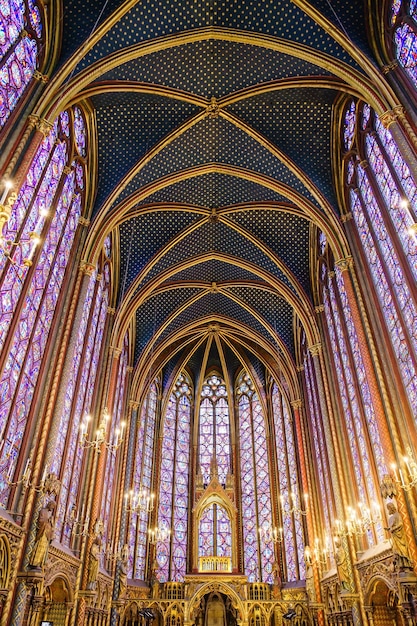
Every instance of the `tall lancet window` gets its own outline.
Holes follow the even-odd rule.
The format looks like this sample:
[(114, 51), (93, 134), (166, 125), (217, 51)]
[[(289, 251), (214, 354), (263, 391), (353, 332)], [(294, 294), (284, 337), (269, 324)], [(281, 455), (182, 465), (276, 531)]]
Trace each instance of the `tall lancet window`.
[(228, 514), (225, 508), (216, 502), (204, 509), (199, 522), (199, 557), (208, 557), (212, 556), (219, 557), (232, 557), (232, 537), (231, 522)]
[[(190, 451), (190, 431), (192, 391), (190, 381), (184, 373), (178, 377), (169, 399), (163, 423), (158, 519), (158, 526), (163, 532), (164, 540), (157, 543), (156, 550), (158, 565), (158, 577), (161, 582), (171, 581), (182, 581), (186, 573), (186, 561), (188, 530), (189, 481)], [(172, 532), (166, 536), (168, 528)]]
[(389, 130), (385, 129), (369, 106), (350, 102), (344, 124), (345, 172), (347, 202), (351, 211), (361, 245), (360, 252), (373, 284), (398, 365), (398, 381), (404, 385), (412, 415), (417, 416), (417, 307), (417, 300), (415, 292), (415, 280), (417, 276), (417, 240), (409, 233), (410, 226), (417, 221), (417, 186)]
[(264, 412), (257, 392), (250, 378), (246, 373), (242, 373), (238, 380), (237, 389), (239, 421), (239, 439), (241, 482), (241, 507), (243, 538), (244, 572), (248, 577), (249, 582), (272, 582), (271, 574), (275, 558), (273, 543), (268, 538), (268, 533), (259, 532), (259, 529), (267, 529), (272, 527), (272, 511), (270, 481), (270, 472), (268, 458), (267, 433)]
[(393, 0), (391, 4), (390, 23), (388, 26), (388, 31), (392, 31), (394, 46), (395, 57), (412, 82), (415, 88), (417, 87), (417, 4), (416, 0)]
[[(62, 300), (69, 278), (65, 271), (74, 243), (76, 246), (78, 221), (83, 211), (87, 163), (86, 156), (86, 128), (83, 114), (77, 106), (60, 114), (48, 136), (44, 138), (33, 158), (9, 219), (3, 230), (4, 238), (12, 242), (9, 256), (0, 253), (0, 434), (3, 441), (0, 462), (0, 504), (6, 507), (9, 490), (5, 477), (11, 480), (18, 478), (18, 461), (27, 423), (33, 412), (32, 401), (36, 396), (36, 386), (44, 374), (43, 360), (48, 349), (48, 339), (56, 321), (54, 314), (56, 307)], [(39, 245), (34, 244), (38, 237)]]
[[(157, 410), (158, 391), (157, 382), (153, 382), (143, 401), (137, 426), (132, 486), (133, 494), (133, 502), (140, 500), (146, 505), (148, 498), (151, 498), (152, 480), (152, 467), (154, 455), (155, 437), (155, 426)], [(145, 506), (132, 513), (128, 524), (129, 532), (128, 536), (129, 554), (129, 567), (128, 578), (144, 579), (146, 568), (146, 558), (148, 542), (149, 509)]]
[(217, 375), (211, 375), (205, 382), (202, 389), (199, 417), (199, 468), (205, 484), (209, 483), (214, 471), (218, 472), (219, 483), (226, 483), (227, 474), (230, 470), (230, 432), (229, 409), (225, 384)]
[[(344, 440), (349, 444), (357, 501), (362, 504), (361, 510), (355, 513), (362, 515), (363, 505), (373, 510), (374, 517), (379, 495), (379, 485), (386, 471), (382, 445), (377, 423), (374, 405), (356, 330), (340, 271), (337, 267), (336, 272), (330, 271), (324, 259), (321, 269), (323, 299), (326, 325), (331, 348), (330, 352), (333, 363), (340, 396), (340, 409), (344, 416)], [(369, 528), (367, 535), (369, 546), (384, 539), (384, 530), (379, 522), (374, 528)], [(327, 250), (323, 256), (331, 263), (331, 253)]]
[(283, 552), (286, 571), (286, 580), (291, 581), (305, 578), (304, 547), (304, 537), (301, 513), (290, 513), (294, 506), (302, 511), (307, 507), (300, 493), (296, 458), (296, 448), (293, 425), (288, 402), (275, 383), (272, 388), (272, 404), (275, 432), (275, 439), (277, 451), (278, 482), (282, 520)]
[(38, 66), (43, 46), (43, 23), (44, 19), (42, 7), (43, 3), (32, 0), (3, 0), (0, 4), (0, 129), (4, 126), (7, 120), (17, 105), (29, 84)]

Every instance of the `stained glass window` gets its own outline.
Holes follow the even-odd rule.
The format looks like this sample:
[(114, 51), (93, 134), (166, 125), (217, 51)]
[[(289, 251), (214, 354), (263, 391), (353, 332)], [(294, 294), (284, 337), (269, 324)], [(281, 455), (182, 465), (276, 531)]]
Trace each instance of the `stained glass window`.
[(111, 418), (109, 442), (115, 446), (107, 450), (106, 465), (104, 476), (104, 481), (102, 505), (100, 519), (104, 522), (105, 534), (105, 538), (110, 543), (111, 524), (112, 520), (111, 511), (112, 500), (114, 496), (115, 477), (118, 445), (125, 431), (124, 409), (125, 405), (125, 391), (128, 361), (129, 355), (129, 345), (128, 334), (125, 335), (124, 346), (120, 358), (117, 379), (118, 381), (115, 394), (113, 415)]
[(181, 374), (177, 380), (169, 400), (163, 423), (163, 431), (158, 519), (158, 526), (162, 529), (173, 529), (170, 534), (157, 543), (156, 552), (158, 564), (158, 577), (161, 582), (169, 580), (182, 581), (185, 575), (187, 562), (188, 516), (189, 499), (188, 494), (189, 485), (191, 398), (192, 394), (190, 381), (185, 374)]
[[(355, 477), (358, 500), (371, 506), (378, 501), (379, 491), (372, 462), (369, 439), (375, 447), (376, 470), (382, 475), (386, 472), (383, 455), (368, 383), (363, 364), (359, 345), (349, 305), (339, 272), (336, 281), (333, 273), (327, 273), (327, 282), (323, 289), (323, 296), (326, 323), (331, 346), (331, 353), (337, 378), (345, 425)], [(375, 541), (374, 531), (370, 528), (367, 536), (369, 545), (374, 545)], [(383, 530), (380, 525), (375, 528), (378, 540), (383, 540)]]
[(332, 513), (332, 509), (330, 500), (332, 495), (331, 474), (327, 454), (327, 449), (318, 392), (312, 359), (310, 352), (306, 352), (304, 363), (304, 367), (306, 387), (308, 403), (308, 412), (311, 425), (311, 432), (315, 454), (315, 468), (318, 480), (322, 514), (326, 533), (326, 535), (330, 537), (332, 533), (332, 520), (335, 516)]
[(291, 513), (294, 504), (303, 511), (306, 507), (305, 501), (300, 493), (296, 460), (296, 448), (294, 438), (292, 422), (287, 402), (279, 390), (278, 386), (274, 384), (272, 390), (272, 405), (277, 453), (278, 475), (278, 484), (280, 497), (281, 519), (284, 542), (284, 554), (287, 580), (292, 581), (305, 578), (304, 547), (304, 540), (302, 523), (300, 514)]
[(413, 415), (417, 416), (417, 305), (414, 293), (414, 281), (410, 282), (409, 273), (403, 270), (406, 262), (417, 278), (417, 241), (409, 234), (409, 227), (414, 221), (413, 213), (417, 208), (417, 186), (389, 130), (385, 128), (366, 104), (362, 111), (362, 121), (364, 116), (368, 122), (360, 124), (365, 136), (359, 146), (365, 145), (365, 155), (369, 161), (369, 166), (364, 168), (361, 156), (348, 158), (348, 164), (354, 173), (349, 181), (348, 199), (361, 243), (364, 259), (369, 269), (391, 341), (400, 374)]
[(153, 382), (143, 402), (136, 435), (135, 462), (132, 480), (132, 490), (135, 496), (133, 501), (140, 504), (135, 511), (131, 512), (128, 526), (129, 530), (128, 535), (129, 555), (129, 578), (144, 579), (146, 570), (146, 560), (148, 544), (149, 508), (148, 502), (152, 501), (154, 497), (152, 490), (152, 469), (155, 441), (155, 432), (158, 391), (157, 383)]
[[(12, 245), (10, 258), (0, 254), (0, 346), (7, 356), (0, 377), (1, 398), (0, 403), (0, 431), (4, 440), (0, 469), (3, 477), (13, 478), (16, 460), (24, 434), (54, 315), (55, 308), (60, 297), (68, 260), (83, 206), (85, 167), (76, 151), (71, 152), (70, 136), (72, 132), (73, 111), (60, 114), (49, 136), (45, 138), (34, 157), (26, 179), (21, 188), (5, 233), (7, 239), (14, 241), (18, 235), (19, 245)], [(0, 478), (0, 501), (5, 506), (9, 492), (5, 479)], [(40, 245), (34, 247), (32, 231), (40, 236)], [(64, 130), (66, 118), (69, 122), (68, 131)], [(25, 265), (23, 259), (30, 259)], [(27, 271), (32, 264), (31, 273)]]
[(410, 79), (415, 87), (417, 87), (417, 26), (416, 3), (412, 0), (401, 2), (401, 0), (393, 0), (391, 5), (390, 26), (393, 27), (393, 36), (395, 57)]
[(272, 514), (269, 465), (264, 412), (258, 395), (250, 378), (247, 373), (242, 373), (238, 381), (237, 387), (240, 445), (241, 495), (244, 565), (244, 571), (248, 578), (249, 582), (272, 582), (272, 567), (275, 559), (273, 542), (268, 538), (268, 533), (260, 533), (259, 529), (267, 529), (271, 526)]
[(215, 503), (204, 509), (200, 518), (198, 540), (199, 538), (199, 557), (208, 557), (212, 556), (223, 557), (232, 557), (232, 541), (231, 524), (229, 516), (226, 510), (219, 504)]
[(199, 423), (199, 447), (200, 453), (199, 457), (200, 471), (206, 484), (210, 482), (212, 470), (212, 463), (216, 461), (219, 481), (223, 485), (226, 481), (227, 474), (230, 470), (230, 434), (229, 411), (226, 388), (224, 382), (216, 375), (212, 375), (205, 382), (202, 389), (202, 398), (200, 406)]
[[(87, 415), (91, 415), (93, 407), (93, 391), (97, 375), (108, 308), (110, 283), (110, 274), (105, 265), (102, 274), (95, 274), (91, 277), (86, 299), (84, 303), (83, 315), (77, 338), (77, 345), (74, 351), (73, 362), (66, 391), (65, 404), (61, 414), (57, 445), (64, 450), (62, 456), (55, 454), (51, 469), (56, 475), (62, 477), (56, 519), (56, 534), (64, 545), (71, 545), (71, 534), (77, 533), (77, 529), (69, 523), (72, 512), (76, 510), (79, 518), (83, 513), (83, 503), (78, 501), (85, 449), (79, 444), (80, 426)], [(91, 428), (87, 434), (91, 439), (93, 435)]]
[(3, 0), (0, 4), (0, 130), (2, 129), (28, 86), (39, 63), (39, 57), (42, 46), (43, 24), (43, 12), (40, 7), (41, 3), (30, 0), (27, 6), (24, 0)]

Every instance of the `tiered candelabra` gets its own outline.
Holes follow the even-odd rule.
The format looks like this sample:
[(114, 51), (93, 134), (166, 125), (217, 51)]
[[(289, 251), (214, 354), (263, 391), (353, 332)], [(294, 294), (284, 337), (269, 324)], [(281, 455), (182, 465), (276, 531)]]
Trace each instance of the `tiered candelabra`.
[(283, 527), (272, 527), (272, 525), (264, 525), (258, 528), (259, 535), (262, 541), (266, 543), (271, 543), (271, 542), (275, 544), (283, 542)]
[(380, 507), (376, 502), (372, 502), (370, 508), (361, 502), (359, 502), (356, 509), (352, 507), (347, 507), (347, 518), (343, 521), (336, 519), (335, 522), (335, 532), (336, 536), (358, 536), (367, 534), (371, 528), (381, 521), (381, 514)]
[(136, 514), (142, 511), (149, 513), (153, 512), (155, 501), (155, 494), (149, 491), (150, 490), (140, 486), (138, 491), (136, 492), (132, 489), (125, 493), (125, 509), (128, 513), (132, 513)]
[(285, 508), (285, 498), (283, 494), (280, 495), (280, 500), (282, 515), (286, 515), (305, 516), (308, 514), (308, 494), (306, 493), (303, 494), (304, 504), (304, 509), (301, 503), (299, 504), (297, 495), (293, 490), (289, 495), (289, 507)]
[(104, 447), (108, 450), (115, 450), (119, 448), (124, 438), (124, 432), (126, 425), (125, 421), (121, 422), (120, 427), (116, 428), (112, 440), (106, 440), (107, 427), (110, 420), (110, 416), (107, 408), (105, 408), (103, 414), (100, 424), (95, 433), (94, 437), (90, 440), (88, 434), (91, 417), (86, 415), (80, 426), (80, 435), (79, 442), (82, 447), (87, 448), (93, 448), (99, 452)]
[(392, 464), (391, 468), (393, 472), (393, 476), (395, 483), (405, 491), (409, 491), (417, 485), (417, 463), (414, 458), (411, 448), (407, 448), (407, 456), (402, 456), (403, 465), (403, 469), (398, 468), (396, 464)]

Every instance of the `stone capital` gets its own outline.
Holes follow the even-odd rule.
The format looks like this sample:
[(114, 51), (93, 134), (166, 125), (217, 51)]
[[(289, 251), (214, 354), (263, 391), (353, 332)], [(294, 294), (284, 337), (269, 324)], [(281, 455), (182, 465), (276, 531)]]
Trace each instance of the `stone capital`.
[(295, 409), (300, 409), (302, 406), (302, 401), (301, 399), (297, 399), (295, 400), (290, 402), (291, 406)]
[(318, 356), (322, 351), (322, 345), (321, 343), (317, 343), (313, 345), (308, 347), (308, 349), (313, 357), (316, 356)]
[(353, 259), (352, 257), (348, 257), (346, 258), (342, 258), (335, 261), (335, 265), (339, 270), (341, 272), (347, 271), (351, 268), (353, 267)]
[(80, 271), (84, 274), (89, 276), (93, 276), (92, 275), (95, 269), (94, 265), (85, 261), (81, 261), (80, 264)]

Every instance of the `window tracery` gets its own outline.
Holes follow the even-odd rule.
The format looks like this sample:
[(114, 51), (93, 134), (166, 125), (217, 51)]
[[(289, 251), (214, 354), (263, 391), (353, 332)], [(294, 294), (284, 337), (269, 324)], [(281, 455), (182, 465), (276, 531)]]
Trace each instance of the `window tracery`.
[(395, 57), (415, 87), (417, 87), (417, 13), (416, 2), (413, 0), (393, 0), (391, 6), (390, 23), (393, 39)]
[(62, 478), (55, 525), (56, 533), (64, 545), (70, 545), (73, 528), (70, 523), (71, 513), (75, 510), (82, 515), (83, 511), (80, 489), (85, 450), (79, 443), (80, 425), (86, 415), (91, 415), (93, 408), (93, 394), (102, 347), (110, 295), (110, 270), (106, 262), (100, 275), (95, 271), (92, 275), (83, 308), (83, 313), (77, 337), (77, 344), (74, 351), (72, 368), (67, 386), (64, 407), (60, 419), (60, 426), (58, 430), (57, 450), (62, 450), (62, 455), (54, 454), (51, 471)]
[[(132, 484), (133, 492), (138, 494), (144, 491), (150, 495), (152, 488), (152, 472), (154, 457), (155, 435), (158, 394), (157, 380), (151, 384), (142, 406), (136, 435), (135, 456), (135, 462), (133, 471)], [(148, 542), (149, 510), (141, 509), (137, 512), (131, 513), (128, 535), (129, 554), (128, 563), (128, 578), (144, 579), (145, 577)]]
[(270, 474), (265, 419), (259, 397), (251, 380), (247, 373), (243, 372), (238, 379), (236, 391), (238, 400), (239, 438), (241, 485), (241, 507), (243, 538), (244, 572), (248, 577), (248, 582), (272, 582), (272, 569), (275, 558), (273, 542), (268, 539), (264, 534), (259, 533), (259, 529), (271, 525), (272, 515), (270, 480)]
[(212, 375), (205, 382), (202, 388), (199, 416), (199, 457), (200, 471), (203, 476), (203, 482), (207, 485), (210, 481), (212, 460), (216, 461), (219, 483), (226, 483), (227, 474), (230, 470), (230, 433), (229, 410), (226, 386), (218, 375)]
[(158, 576), (161, 583), (168, 580), (183, 581), (186, 572), (187, 558), (188, 523), (189, 494), (188, 496), (190, 453), (190, 430), (192, 393), (191, 382), (185, 374), (181, 373), (175, 384), (169, 400), (163, 423), (163, 431), (158, 518), (158, 523), (161, 528), (171, 529), (171, 534), (162, 541), (157, 542), (158, 568)]
[(36, 70), (39, 66), (43, 41), (43, 11), (40, 3), (33, 0), (4, 0), (0, 4), (0, 130), (4, 127), (8, 119), (26, 90)]
[[(410, 233), (410, 227), (415, 221), (417, 205), (417, 186), (389, 130), (385, 129), (368, 105), (363, 105), (359, 112), (361, 129), (356, 138), (355, 149), (358, 155), (345, 155), (352, 174), (348, 179), (347, 198), (362, 246), (362, 252), (378, 297), (412, 413), (417, 416), (417, 331), (417, 305), (412, 284), (405, 266), (407, 262), (413, 275), (417, 278), (417, 241)], [(361, 158), (362, 144), (369, 162), (368, 168)]]
[[(0, 464), (0, 500), (5, 506), (9, 491), (5, 476), (13, 479), (14, 470), (30, 411), (45, 349), (65, 276), (66, 268), (75, 238), (78, 221), (83, 209), (86, 163), (72, 147), (73, 125), (73, 109), (60, 115), (50, 133), (41, 144), (32, 161), (25, 181), (14, 204), (11, 216), (4, 233), (6, 238), (12, 242), (19, 238), (19, 245), (11, 245), (10, 257), (0, 253), (0, 346), (5, 357), (0, 378), (2, 392), (0, 406), (0, 429), (4, 442)], [(41, 237), (41, 245), (35, 249), (33, 245), (33, 231)], [(85, 121), (80, 109), (79, 133), (85, 133)], [(31, 260), (24, 264), (24, 259)]]
[(299, 486), (295, 444), (292, 423), (291, 414), (286, 401), (275, 382), (272, 388), (272, 406), (277, 452), (278, 474), (278, 482), (281, 506), (283, 535), (284, 556), (286, 563), (287, 580), (291, 581), (305, 578), (304, 549), (304, 540), (302, 523), (299, 516), (290, 514), (294, 498), (298, 503), (302, 502)]
[[(386, 471), (383, 454), (368, 382), (366, 377), (359, 345), (350, 309), (339, 270), (330, 273), (323, 262), (322, 269), (322, 286), (325, 317), (331, 348), (331, 355), (334, 365), (344, 417), (346, 433), (349, 446), (357, 491), (358, 501), (368, 503), (369, 506), (378, 501), (379, 494), (378, 483), (378, 473), (381, 479)], [(383, 529), (379, 523), (374, 530), (370, 528), (367, 534), (368, 543), (371, 547), (377, 541), (384, 539)], [(375, 467), (372, 459), (371, 448), (375, 450)]]

